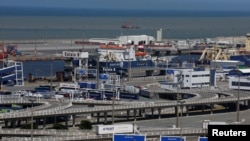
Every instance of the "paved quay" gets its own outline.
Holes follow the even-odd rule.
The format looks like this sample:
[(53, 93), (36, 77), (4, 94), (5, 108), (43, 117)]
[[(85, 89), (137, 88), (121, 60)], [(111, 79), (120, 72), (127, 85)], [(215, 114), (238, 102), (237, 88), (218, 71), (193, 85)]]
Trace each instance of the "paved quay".
[[(48, 82), (43, 81), (37, 82), (31, 82), (25, 81), (23, 86), (3, 86), (2, 89), (5, 90), (13, 92), (15, 91), (22, 90), (30, 90), (34, 89), (34, 88), (39, 86), (42, 85), (50, 85), (50, 83)], [(55, 84), (55, 82), (51, 84), (54, 86), (54, 85), (58, 85), (60, 84), (56, 82)]]
[[(237, 115), (235, 111), (231, 111), (233, 112), (225, 113), (217, 113), (201, 115), (189, 116), (185, 115), (181, 118), (182, 122), (182, 127), (188, 129), (201, 128), (202, 126), (202, 121), (206, 120), (215, 121), (225, 121), (228, 123), (234, 123), (236, 120), (236, 115)], [(159, 130), (159, 131), (164, 130), (168, 130), (174, 126), (176, 122), (176, 118), (172, 117), (174, 118), (163, 118), (159, 119), (143, 120), (137, 119), (134, 123), (138, 124), (141, 130), (146, 132), (148, 130)], [(33, 83), (25, 82), (25, 86), (5, 87), (2, 89), (13, 91), (23, 89), (32, 89), (37, 86), (45, 84), (47, 85), (51, 83), (43, 82), (39, 82)], [(250, 124), (249, 118), (250, 116), (250, 112), (249, 110), (245, 110), (240, 112), (240, 118), (242, 123), (245, 124)], [(197, 90), (202, 97), (200, 98), (204, 98), (212, 95), (207, 95), (213, 93), (206, 92), (209, 90), (204, 88), (205, 89), (198, 89)], [(142, 81), (144, 82), (133, 81), (131, 84), (141, 85), (146, 86), (148, 82)], [(227, 89), (227, 83), (222, 82), (218, 82), (218, 85), (220, 88)], [(161, 91), (161, 89), (151, 85), (152, 87), (149, 86), (148, 89), (152, 91)], [(187, 138), (188, 140), (186, 141), (197, 141), (197, 137), (189, 137)], [(233, 91), (233, 93), (236, 97), (237, 91)], [(43, 55), (42, 50), (39, 49), (41, 55), (42, 53)], [(195, 91), (196, 89), (193, 89), (189, 91)], [(128, 121), (129, 124), (133, 121)], [(31, 53), (33, 49), (31, 47)], [(149, 81), (149, 82), (153, 82), (154, 81)], [(244, 94), (243, 92), (241, 95)], [(156, 99), (152, 99), (155, 100), (156, 102)]]
[[(183, 132), (186, 129), (191, 130), (199, 128), (201, 129), (204, 120), (216, 121), (220, 122), (225, 121), (230, 124), (231, 123), (235, 123), (237, 115), (235, 111), (230, 111), (232, 112), (224, 113), (215, 113), (217, 112), (198, 115), (189, 115), (183, 114), (183, 115), (179, 120), (183, 121), (182, 122), (181, 127), (183, 128)], [(170, 117), (164, 118), (164, 116), (163, 115), (161, 119), (154, 118), (146, 120), (141, 120), (140, 118), (136, 118), (136, 120), (132, 121), (126, 121), (126, 123), (134, 123), (138, 125), (142, 133), (163, 132), (161, 131), (171, 130), (174, 126), (176, 123), (176, 118), (174, 117)], [(249, 118), (250, 118), (249, 114), (249, 110), (244, 110), (240, 111), (240, 117), (242, 124), (249, 124), (250, 122)], [(187, 136), (187, 141), (192, 141), (197, 140), (197, 137), (191, 137)], [(41, 83), (32, 83), (30, 84), (26, 86), (33, 87), (38, 85)], [(157, 139), (158, 138), (154, 139), (157, 140)]]

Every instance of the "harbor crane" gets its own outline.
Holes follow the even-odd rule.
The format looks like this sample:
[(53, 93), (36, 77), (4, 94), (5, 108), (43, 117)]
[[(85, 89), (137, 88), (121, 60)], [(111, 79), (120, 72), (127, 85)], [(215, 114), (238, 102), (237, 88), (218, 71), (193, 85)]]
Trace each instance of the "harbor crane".
[(4, 44), (1, 43), (0, 46), (0, 59), (8, 58), (8, 54), (9, 55), (15, 56), (19, 53), (17, 49), (17, 45), (13, 44), (9, 44), (5, 47), (4, 48)]

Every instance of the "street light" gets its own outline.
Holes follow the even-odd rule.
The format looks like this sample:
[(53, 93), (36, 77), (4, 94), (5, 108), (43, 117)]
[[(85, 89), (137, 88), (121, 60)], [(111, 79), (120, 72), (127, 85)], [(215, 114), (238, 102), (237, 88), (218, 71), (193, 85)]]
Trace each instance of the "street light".
[(33, 98), (29, 99), (29, 101), (30, 101), (32, 105), (31, 114), (31, 141), (33, 141), (33, 105), (36, 100)]
[(183, 81), (182, 76), (182, 72), (180, 72), (180, 74), (175, 75), (177, 78), (176, 88), (177, 86), (176, 90), (176, 94), (177, 92), (176, 97), (177, 104), (176, 111), (176, 126), (178, 129), (179, 125), (179, 111), (178, 107), (179, 109), (178, 105), (178, 101), (182, 100), (178, 98), (180, 97), (179, 90), (179, 84)]
[(189, 47), (189, 51), (187, 52), (189, 52), (189, 56), (188, 63), (191, 63), (190, 52), (190, 41), (191, 40), (187, 39), (188, 47)]
[(51, 74), (50, 79), (50, 91), (52, 91), (52, 82), (53, 68), (53, 60), (51, 60), (51, 63), (50, 66), (51, 64), (50, 68), (51, 69), (50, 72), (51, 70), (50, 74), (51, 72), (50, 76)]
[(180, 100), (176, 102), (179, 104), (180, 104), (181, 108), (181, 113), (180, 126), (180, 134), (182, 140), (182, 120), (183, 108), (183, 104), (186, 102), (184, 100)]
[(240, 108), (239, 101), (240, 87), (240, 72), (238, 72), (238, 89), (237, 102), (237, 122), (239, 122), (239, 114)]
[(100, 65), (100, 58), (101, 54), (99, 52), (97, 55), (97, 59), (96, 72), (96, 89), (99, 89), (99, 82), (100, 84), (99, 79), (100, 67), (99, 69)]
[(37, 53), (37, 30), (35, 30), (35, 51), (34, 51), (36, 55)]
[(84, 50), (84, 24), (82, 28), (83, 28), (82, 31), (83, 29), (82, 34), (82, 53)]
[(177, 102), (176, 113), (176, 128), (180, 127), (179, 126), (179, 109), (178, 104), (179, 98), (178, 85), (177, 83), (177, 94), (176, 98)]
[(73, 44), (72, 37), (72, 28), (70, 28), (70, 40), (71, 46), (70, 44), (71, 48)]
[(115, 92), (114, 94), (115, 90), (115, 79), (113, 77), (113, 89), (112, 87), (113, 91), (112, 89), (113, 96), (112, 101), (112, 124), (114, 124), (114, 100), (115, 96), (114, 98)]

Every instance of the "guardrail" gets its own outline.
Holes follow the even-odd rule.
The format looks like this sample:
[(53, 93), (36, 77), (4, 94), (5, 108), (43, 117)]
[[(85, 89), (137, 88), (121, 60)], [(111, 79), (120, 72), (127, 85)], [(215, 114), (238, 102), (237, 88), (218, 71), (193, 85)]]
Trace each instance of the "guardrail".
[[(60, 107), (57, 109), (49, 110), (34, 112), (33, 116), (45, 116), (62, 115), (69, 114), (67, 115), (74, 114), (78, 114), (98, 112), (111, 111), (112, 109), (113, 111), (112, 106), (98, 107), (89, 108), (85, 109), (81, 108), (77, 108), (65, 109), (65, 108), (67, 105), (64, 107)], [(141, 103), (137, 105), (117, 105), (114, 107), (114, 111), (119, 111), (131, 109), (137, 109), (156, 108), (161, 108), (174, 107), (178, 105), (179, 104), (175, 101), (176, 102), (160, 103)], [(219, 103), (234, 102), (238, 101), (238, 99), (234, 97), (223, 97), (225, 98), (215, 99), (201, 99), (197, 101), (187, 101), (182, 105), (201, 105), (208, 104)], [(0, 115), (0, 119), (18, 118), (25, 117), (30, 117), (32, 113), (28, 113), (24, 112), (26, 113), (8, 113)], [(250, 96), (246, 96), (248, 97), (240, 97), (239, 101), (248, 100), (250, 99)]]
[[(112, 100), (106, 101), (108, 100), (101, 100), (103, 101), (98, 100), (94, 100), (82, 99), (75, 99), (71, 102), (73, 103), (77, 103), (90, 104), (97, 104), (112, 105), (113, 103), (113, 101)], [(134, 101), (114, 101), (114, 104), (117, 105), (129, 105), (133, 104), (134, 105), (138, 104), (142, 104), (146, 102)]]
[[(36, 137), (34, 137), (34, 140), (41, 141), (47, 140), (52, 141), (58, 141), (77, 140), (95, 140), (112, 139), (113, 135), (111, 134), (97, 135), (84, 132), (72, 132), (52, 131), (48, 131), (44, 130), (46, 131), (33, 131), (34, 135), (50, 135), (50, 137), (46, 136)], [(140, 134), (145, 135), (147, 138), (157, 136), (163, 135), (167, 136), (176, 135), (181, 135), (185, 136), (192, 135), (203, 135), (207, 134), (207, 130), (206, 130), (199, 128), (185, 129), (187, 128), (177, 128), (175, 129), (168, 130), (166, 131), (157, 131), (151, 130), (153, 131), (148, 131), (140, 132)], [(0, 130), (0, 133), (7, 135), (19, 134), (22, 135), (29, 135), (30, 133), (30, 131), (15, 131), (11, 130), (9, 131), (5, 131), (1, 132)], [(17, 139), (20, 141), (26, 140), (30, 140), (30, 138), (28, 137), (10, 137), (3, 140), (10, 140), (12, 141)]]
[(147, 81), (151, 82), (156, 81), (165, 80), (166, 78), (162, 76), (150, 76), (148, 77), (140, 77), (130, 78), (128, 82), (133, 81)]
[[(39, 111), (33, 111), (33, 116), (38, 115), (43, 115), (41, 116), (49, 115), (49, 113), (57, 113), (61, 110), (68, 108), (72, 106), (72, 103), (68, 103), (68, 104), (61, 106), (60, 106), (53, 108), (48, 109)], [(31, 110), (33, 109), (29, 108), (31, 109), (24, 112), (12, 112), (0, 114), (0, 119), (16, 118), (21, 117), (30, 117), (31, 115)]]

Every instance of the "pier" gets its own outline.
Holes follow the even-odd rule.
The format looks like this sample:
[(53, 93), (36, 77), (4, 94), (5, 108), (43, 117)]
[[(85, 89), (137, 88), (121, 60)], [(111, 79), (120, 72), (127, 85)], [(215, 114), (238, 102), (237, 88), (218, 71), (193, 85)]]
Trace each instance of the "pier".
[(38, 54), (36, 55), (26, 55), (12, 56), (8, 57), (8, 59), (16, 61), (33, 61), (48, 60), (62, 60), (65, 58), (60, 55), (50, 55)]

